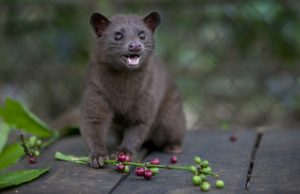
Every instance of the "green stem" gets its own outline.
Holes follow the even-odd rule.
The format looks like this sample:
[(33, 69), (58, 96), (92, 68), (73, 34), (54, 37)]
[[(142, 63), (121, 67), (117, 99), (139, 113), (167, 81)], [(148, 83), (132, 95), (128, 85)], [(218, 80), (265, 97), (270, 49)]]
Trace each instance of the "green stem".
[(201, 169), (199, 172), (203, 173), (204, 174), (214, 176), (216, 178), (218, 178), (219, 175), (215, 173), (203, 171)]
[(104, 163), (109, 164), (113, 164), (113, 165), (121, 163), (125, 165), (129, 165), (141, 167), (152, 168), (161, 168), (168, 169), (183, 170), (190, 171), (190, 166), (183, 166), (167, 165), (157, 165), (145, 163), (144, 165), (144, 163), (132, 162), (119, 162), (115, 160), (105, 160)]
[(183, 170), (190, 171), (190, 166), (183, 166), (167, 165), (156, 165), (150, 164), (145, 166), (150, 168), (152, 167), (161, 168), (168, 169), (173, 170), (171, 169), (178, 170)]
[(110, 164), (115, 165), (121, 163), (125, 165), (129, 165), (143, 167), (146, 165), (142, 163), (132, 162), (121, 162), (114, 160), (104, 160), (105, 165), (106, 164)]
[(54, 142), (60, 138), (60, 136), (58, 132), (55, 132), (53, 137), (51, 137), (48, 141), (44, 142), (41, 146), (41, 148), (45, 148), (49, 146), (54, 143)]
[[(130, 165), (139, 167), (154, 168), (160, 168), (172, 170), (181, 170), (190, 171), (190, 166), (184, 166), (166, 165), (157, 165), (146, 163), (130, 162), (119, 162), (115, 160), (105, 160), (104, 163), (109, 164), (115, 165), (121, 163), (125, 165)], [(217, 178), (218, 176), (219, 175), (211, 172), (209, 172), (200, 170), (201, 173), (213, 176)]]
[(23, 134), (21, 134), (20, 137), (21, 145), (23, 149), (25, 155), (27, 156), (32, 155), (32, 153), (28, 148), (25, 142)]
[[(148, 162), (144, 163), (134, 162), (120, 162), (116, 160), (104, 160), (104, 163), (107, 164), (113, 165), (120, 164), (129, 165), (137, 167), (154, 168), (159, 168), (173, 170), (180, 170), (191, 171), (190, 168), (192, 166), (184, 166), (166, 165), (158, 165), (152, 164)], [(56, 160), (57, 159), (74, 162), (83, 164), (87, 164), (88, 162), (88, 157), (77, 157), (70, 155), (65, 155), (59, 152), (58, 151), (55, 155)], [(202, 171), (201, 169), (197, 171), (199, 172), (208, 175), (214, 176), (216, 179), (218, 176), (219, 175), (212, 172)]]

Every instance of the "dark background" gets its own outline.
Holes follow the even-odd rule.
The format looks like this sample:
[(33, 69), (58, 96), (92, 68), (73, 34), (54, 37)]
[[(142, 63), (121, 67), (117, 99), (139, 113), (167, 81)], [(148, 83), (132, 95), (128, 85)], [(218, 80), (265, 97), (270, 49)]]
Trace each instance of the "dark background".
[(64, 112), (78, 106), (80, 101), (83, 79), (93, 41), (95, 36), (89, 24), (89, 16), (94, 11), (98, 11), (109, 17), (115, 14), (126, 13), (133, 13), (145, 15), (152, 10), (158, 10), (162, 16), (162, 24), (156, 32), (157, 47), (155, 52), (161, 56), (168, 65), (175, 77), (184, 99), (184, 106), (189, 128), (218, 128), (225, 129), (254, 128), (262, 126), (274, 127), (299, 127), (300, 115), (300, 11), (300, 1), (250, 0), (246, 1), (178, 0), (108, 0), (104, 1), (82, 0), (50, 0), (46, 1), (34, 0), (0, 0), (0, 98), (1, 104), (7, 96), (18, 99), (44, 120), (50, 121), (57, 117)]

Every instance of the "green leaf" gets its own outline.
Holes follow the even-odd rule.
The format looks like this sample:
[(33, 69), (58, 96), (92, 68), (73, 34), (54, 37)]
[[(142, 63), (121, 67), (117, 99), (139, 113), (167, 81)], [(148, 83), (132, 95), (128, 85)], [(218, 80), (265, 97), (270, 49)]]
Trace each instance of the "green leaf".
[(44, 169), (26, 170), (12, 172), (4, 173), (0, 174), (0, 190), (6, 188), (13, 186), (14, 186), (27, 182), (31, 181), (35, 179), (44, 173), (49, 171), (50, 168), (46, 168)]
[(7, 142), (8, 136), (10, 132), (10, 128), (9, 125), (8, 125), (5, 123), (0, 121), (0, 135), (1, 133), (0, 138), (0, 154), (2, 153), (3, 149)]
[(0, 156), (0, 170), (1, 170), (11, 165), (16, 163), (24, 154), (23, 148), (17, 143), (13, 144), (11, 144), (6, 146)]
[(42, 121), (25, 107), (21, 104), (13, 99), (7, 98), (6, 101), (5, 105), (3, 105), (0, 109), (0, 116), (10, 125), (18, 129), (20, 129), (37, 136), (46, 138), (50, 137), (54, 135), (54, 132)]
[(60, 160), (72, 162), (77, 163), (83, 164), (87, 164), (89, 160), (88, 157), (78, 157), (71, 155), (66, 155), (60, 152), (56, 152), (55, 155), (55, 159)]

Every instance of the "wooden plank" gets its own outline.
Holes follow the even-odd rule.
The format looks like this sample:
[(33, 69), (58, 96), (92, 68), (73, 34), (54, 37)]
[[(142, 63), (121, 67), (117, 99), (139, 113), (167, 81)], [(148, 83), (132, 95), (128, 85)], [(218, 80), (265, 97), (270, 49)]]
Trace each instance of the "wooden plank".
[[(241, 193), (245, 192), (246, 177), (250, 159), (251, 151), (254, 145), (256, 135), (254, 131), (237, 131), (238, 141), (234, 143), (229, 141), (230, 132), (210, 131), (196, 131), (188, 134), (184, 146), (184, 153), (180, 155), (178, 165), (182, 165), (193, 164), (193, 158), (195, 155), (199, 155), (203, 158), (209, 160), (212, 168), (216, 172), (220, 175), (220, 178), (224, 180), (226, 185), (224, 189), (211, 188), (210, 194), (219, 193)], [(132, 194), (147, 193), (151, 194), (156, 193), (189, 193), (189, 194), (201, 192), (199, 187), (193, 186), (191, 180), (192, 175), (188, 172), (165, 170), (161, 170), (159, 175), (155, 176), (152, 180), (147, 181), (140, 177), (135, 176), (134, 171), (123, 181), (120, 184), (112, 193), (130, 193)], [(155, 152), (146, 157), (145, 161), (150, 161), (151, 159), (158, 158), (165, 164), (169, 164), (170, 155), (159, 152)], [(213, 184), (215, 179), (210, 179)]]
[(8, 194), (16, 193), (45, 194), (62, 193), (66, 194), (89, 193), (108, 193), (111, 189), (124, 175), (117, 173), (111, 168), (95, 170), (86, 165), (77, 164), (63, 161), (54, 161), (54, 155), (57, 150), (67, 154), (71, 154), (81, 156), (88, 156), (80, 137), (76, 136), (77, 137), (69, 137), (59, 141), (46, 150), (43, 150), (42, 154), (37, 164), (29, 164), (24, 160), (20, 161), (17, 165), (10, 169), (11, 170), (31, 169), (47, 167), (51, 167), (50, 172), (32, 182), (16, 187), (5, 190), (3, 193)]
[(300, 193), (300, 185), (299, 187), (300, 179), (300, 130), (281, 130), (277, 131), (269, 131), (264, 134), (257, 153), (256, 159), (254, 165), (254, 169), (251, 177), (249, 191), (250, 194), (268, 193), (277, 194), (287, 193), (291, 194), (296, 193)]

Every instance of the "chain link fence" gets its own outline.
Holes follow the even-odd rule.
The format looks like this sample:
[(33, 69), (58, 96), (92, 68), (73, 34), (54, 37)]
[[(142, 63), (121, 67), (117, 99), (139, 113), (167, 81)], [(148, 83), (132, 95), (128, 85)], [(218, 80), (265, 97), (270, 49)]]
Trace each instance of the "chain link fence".
[(45, 2), (35, 0), (21, 1), (7, 1), (0, 2), (0, 95), (1, 103), (8, 96), (15, 98), (26, 104), (38, 115), (47, 121), (51, 121), (66, 111), (78, 107), (80, 100), (84, 73), (93, 41), (94, 35), (88, 21), (90, 14), (94, 11), (98, 11), (109, 17), (118, 13), (133, 13), (145, 15), (152, 10), (158, 10), (162, 16), (162, 23), (156, 33), (157, 47), (155, 52), (165, 60), (175, 77), (184, 99), (184, 105), (189, 128), (251, 128), (261, 126), (284, 127), (294, 127), (299, 126), (300, 116), (300, 13), (300, 2), (284, 0), (280, 1), (270, 0), (263, 1), (253, 0), (238, 1), (154, 0), (138, 1), (134, 0), (90, 1), (79, 0), (65, 1), (52, 0)]

